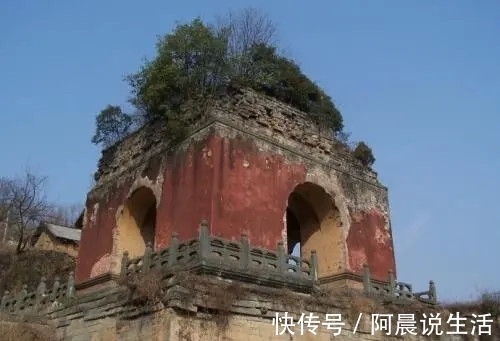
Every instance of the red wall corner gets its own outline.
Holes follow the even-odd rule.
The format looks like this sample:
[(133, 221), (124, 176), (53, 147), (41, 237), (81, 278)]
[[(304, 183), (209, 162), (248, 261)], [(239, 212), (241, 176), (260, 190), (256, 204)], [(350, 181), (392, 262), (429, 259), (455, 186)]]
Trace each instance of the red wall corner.
[(383, 281), (387, 281), (388, 277), (388, 271), (391, 269), (396, 277), (396, 270), (392, 236), (386, 224), (386, 220), (383, 214), (374, 209), (367, 212), (351, 212), (352, 221), (347, 239), (348, 258), (350, 270), (356, 273), (362, 274), (362, 270), (365, 263), (369, 265), (372, 278)]

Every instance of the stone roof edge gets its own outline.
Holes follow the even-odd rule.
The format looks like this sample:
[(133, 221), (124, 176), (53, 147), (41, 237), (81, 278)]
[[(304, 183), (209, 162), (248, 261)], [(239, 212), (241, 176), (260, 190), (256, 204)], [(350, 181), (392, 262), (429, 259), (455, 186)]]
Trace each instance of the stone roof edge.
[[(374, 181), (368, 181), (364, 178), (335, 167), (329, 163), (301, 152), (267, 137), (253, 132), (223, 118), (216, 116), (211, 116), (209, 119), (195, 129), (194, 129), (181, 141), (173, 145), (168, 144), (149, 155), (149, 158), (155, 155), (159, 155), (189, 142), (193, 136), (207, 129), (216, 124), (220, 124), (238, 131), (238, 132), (264, 141), (289, 152), (315, 163), (347, 175), (374, 187), (387, 191), (389, 189), (377, 180), (377, 172), (372, 172), (375, 174)], [(133, 173), (139, 169), (144, 164), (143, 160), (139, 159), (134, 166), (114, 175), (112, 179), (107, 180), (91, 189), (89, 195), (99, 192), (113, 182), (114, 179), (120, 178), (127, 174)]]

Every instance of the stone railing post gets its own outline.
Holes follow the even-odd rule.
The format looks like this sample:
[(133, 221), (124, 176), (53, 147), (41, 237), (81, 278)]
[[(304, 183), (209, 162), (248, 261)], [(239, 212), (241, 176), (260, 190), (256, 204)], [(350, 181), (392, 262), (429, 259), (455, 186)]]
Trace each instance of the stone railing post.
[(249, 243), (248, 236), (246, 233), (242, 233), (241, 236), (241, 242), (240, 248), (241, 246), (240, 253), (240, 262), (243, 269), (248, 269), (250, 261), (250, 247)]
[(51, 299), (54, 301), (55, 301), (58, 295), (58, 291), (60, 286), (60, 280), (59, 276), (56, 276), (54, 280), (52, 291), (52, 295)]
[(434, 304), (437, 304), (437, 292), (436, 287), (434, 281), (431, 280), (429, 283), (429, 297), (430, 301)]
[(168, 260), (167, 266), (170, 267), (174, 266), (177, 262), (178, 252), (178, 247), (179, 243), (178, 238), (178, 233), (174, 232), (171, 238), (171, 242), (169, 247)]
[(316, 250), (312, 250), (311, 252), (310, 265), (311, 266), (310, 273), (311, 278), (313, 281), (317, 281), (318, 279), (318, 259)]
[(151, 263), (152, 253), (153, 252), (152, 247), (152, 243), (150, 242), (148, 242), (146, 246), (145, 251), (143, 256), (142, 265), (142, 273), (145, 274), (149, 272), (151, 267)]
[(27, 286), (25, 283), (22, 287), (22, 288), (16, 297), (16, 311), (20, 311), (25, 302), (24, 301), (28, 293), (27, 290)]
[(38, 307), (41, 303), (46, 293), (46, 279), (43, 275), (41, 278), (41, 280), (36, 290), (36, 304)]
[(128, 265), (130, 258), (129, 260), (129, 255), (128, 251), (124, 251), (126, 252), (123, 252), (121, 263), (121, 267), (120, 276), (123, 278), (125, 278), (127, 274)]
[(73, 298), (74, 296), (75, 291), (74, 287), (75, 283), (74, 278), (74, 272), (72, 271), (68, 274), (68, 278), (66, 288), (66, 293), (65, 293), (67, 298)]
[(204, 265), (206, 264), (206, 261), (210, 253), (210, 239), (208, 222), (205, 220), (203, 220), (200, 225), (199, 234), (199, 248), (201, 264)]
[(370, 270), (368, 264), (364, 264), (363, 267), (363, 284), (365, 293), (367, 294), (371, 293), (371, 281)]
[(286, 254), (283, 241), (279, 241), (278, 244), (277, 250), (278, 262), (278, 267), (279, 273), (284, 275), (287, 271), (287, 265)]
[(5, 290), (3, 295), (1, 299), (0, 306), (0, 310), (4, 310), (6, 308), (8, 300), (9, 300), (10, 295), (9, 291)]
[(395, 287), (396, 285), (393, 271), (389, 269), (388, 274), (388, 294), (392, 297), (396, 296), (395, 295)]

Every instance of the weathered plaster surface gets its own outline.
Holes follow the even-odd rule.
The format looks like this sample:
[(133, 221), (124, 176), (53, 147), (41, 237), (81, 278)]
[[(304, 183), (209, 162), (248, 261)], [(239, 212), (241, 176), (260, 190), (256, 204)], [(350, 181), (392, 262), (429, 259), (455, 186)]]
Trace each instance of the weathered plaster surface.
[[(57, 340), (168, 340), (173, 341), (200, 340), (276, 341), (280, 340), (359, 341), (363, 340), (380, 341), (389, 341), (396, 340), (417, 341), (426, 340), (459, 341), (471, 339), (468, 335), (451, 335), (445, 332), (440, 336), (424, 336), (420, 328), (415, 333), (403, 332), (406, 328), (396, 328), (397, 313), (410, 314), (418, 321), (425, 317), (416, 311), (414, 306), (399, 306), (392, 317), (392, 330), (380, 330), (381, 323), (373, 324), (371, 314), (380, 314), (386, 312), (383, 307), (366, 298), (350, 298), (354, 303), (343, 308), (339, 296), (330, 302), (334, 304), (308, 304), (302, 308), (300, 302), (305, 300), (304, 295), (287, 293), (278, 297), (278, 292), (257, 286), (248, 286), (252, 294), (245, 294), (231, 301), (229, 306), (221, 306), (226, 310), (222, 313), (220, 300), (226, 293), (220, 289), (216, 290), (214, 286), (228, 285), (224, 281), (211, 280), (212, 286), (196, 283), (196, 290), (190, 288), (195, 284), (182, 282), (165, 289), (166, 293), (163, 303), (138, 307), (125, 300), (130, 296), (123, 288), (107, 288), (81, 297), (72, 304), (55, 310), (48, 314), (47, 320), (56, 327)], [(338, 333), (334, 336), (335, 328), (329, 328), (325, 314), (339, 314)], [(289, 328), (294, 334), (282, 333), (286, 326), (283, 321), (277, 325), (273, 321), (277, 314), (282, 318), (286, 313), (293, 324), (288, 324)], [(305, 323), (301, 326), (298, 320), (302, 314), (312, 313), (311, 324)], [(223, 313), (227, 314), (227, 323), (225, 327), (217, 324)], [(435, 329), (443, 332), (450, 325), (444, 322)], [(444, 314), (442, 309), (430, 310), (431, 314)], [(493, 334), (491, 340), (498, 340), (497, 336)], [(232, 295), (228, 294), (226, 300), (231, 300)], [(309, 328), (314, 326), (317, 320), (317, 328)]]
[(108, 253), (103, 256), (95, 263), (94, 264), (91, 269), (90, 277), (95, 277), (103, 274), (109, 271), (111, 266), (111, 254)]
[(115, 213), (117, 207), (125, 200), (125, 195), (118, 190), (116, 190), (108, 196), (99, 199), (95, 198), (88, 198), (87, 203), (87, 210), (86, 214), (90, 216), (82, 230), (79, 253), (75, 274), (75, 280), (79, 282), (90, 278), (93, 266), (104, 256), (112, 252), (113, 242), (113, 230), (116, 224)]
[(385, 216), (375, 209), (371, 211), (359, 213), (352, 213), (352, 222), (347, 239), (347, 246), (350, 252), (349, 263), (351, 269), (355, 272), (362, 272), (363, 264), (367, 263), (370, 267), (370, 271), (373, 278), (380, 280), (387, 280), (389, 270), (396, 272), (393, 245), (390, 233), (386, 225)]
[(63, 242), (44, 232), (39, 236), (37, 241), (34, 246), (35, 249), (46, 250), (51, 250), (60, 252), (64, 252), (74, 257), (78, 257), (78, 245), (73, 243), (67, 242)]
[[(374, 278), (386, 278), (388, 270), (395, 270), (387, 195), (387, 191), (376, 179), (376, 174), (359, 166), (354, 159), (316, 131), (303, 118), (303, 114), (283, 104), (269, 99), (246, 94), (239, 94), (216, 110), (206, 126), (200, 125), (190, 138), (172, 150), (165, 141), (161, 125), (152, 125), (133, 135), (122, 143), (105, 152), (100, 162), (96, 186), (89, 194), (87, 211), (93, 212), (82, 234), (82, 244), (76, 280), (89, 278), (93, 265), (106, 254), (112, 253), (112, 267), (118, 269), (121, 250), (117, 249), (113, 240), (119, 233), (117, 226), (117, 210), (134, 190), (142, 186), (152, 189), (157, 199), (157, 212), (155, 248), (167, 246), (173, 232), (177, 232), (181, 240), (196, 237), (201, 219), (209, 220), (212, 235), (235, 239), (246, 232), (252, 245), (275, 249), (278, 241), (286, 239), (283, 219), (288, 197), (298, 184), (308, 182), (320, 186), (334, 201), (336, 215), (331, 221), (328, 234), (314, 237), (319, 241), (307, 244), (303, 251), (310, 252), (312, 248), (319, 248), (320, 272), (327, 274), (331, 272), (348, 271), (359, 273), (364, 262), (370, 263)], [(99, 202), (97, 210), (91, 208)], [(328, 246), (336, 251), (328, 252)]]

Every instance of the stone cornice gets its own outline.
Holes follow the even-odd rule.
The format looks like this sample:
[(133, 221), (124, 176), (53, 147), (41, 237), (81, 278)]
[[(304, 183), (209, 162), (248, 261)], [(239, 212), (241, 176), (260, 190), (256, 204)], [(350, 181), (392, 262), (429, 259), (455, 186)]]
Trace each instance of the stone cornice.
[(81, 282), (75, 284), (75, 288), (77, 291), (81, 291), (99, 285), (109, 283), (112, 281), (116, 281), (118, 280), (120, 276), (112, 273), (108, 272), (92, 278), (89, 280)]
[(266, 142), (294, 155), (337, 172), (345, 174), (360, 181), (383, 190), (387, 192), (387, 188), (377, 181), (375, 173), (367, 177), (368, 173), (365, 171), (359, 171), (360, 175), (353, 174), (353, 168), (348, 169), (341, 169), (340, 164), (336, 165), (332, 164), (336, 161), (334, 155), (329, 162), (321, 159), (317, 157), (311, 156), (315, 153), (306, 153), (283, 143), (278, 142), (275, 138), (269, 137), (250, 130), (248, 127), (245, 127), (241, 124), (236, 123), (224, 118), (215, 116), (210, 118), (191, 131), (189, 135), (182, 141), (174, 145), (161, 146), (154, 149), (148, 154), (136, 159), (135, 162), (123, 170), (111, 175), (103, 182), (96, 185), (88, 195), (92, 195), (99, 192), (117, 180), (131, 174), (133, 174), (141, 168), (148, 159), (162, 155), (167, 152), (175, 149), (189, 143), (192, 138), (196, 135), (204, 132), (217, 124), (234, 130), (243, 135)]

